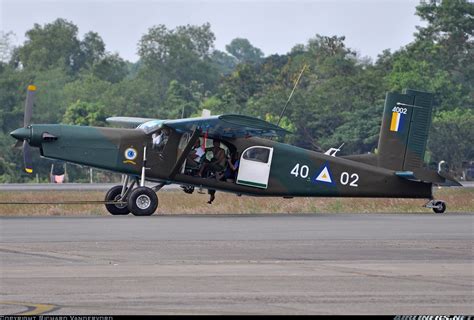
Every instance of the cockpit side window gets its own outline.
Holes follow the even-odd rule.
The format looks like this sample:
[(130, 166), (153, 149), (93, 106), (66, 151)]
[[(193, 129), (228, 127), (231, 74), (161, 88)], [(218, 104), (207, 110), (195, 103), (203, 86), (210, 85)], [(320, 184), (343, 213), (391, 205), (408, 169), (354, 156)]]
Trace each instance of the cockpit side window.
[(169, 136), (170, 132), (169, 128), (166, 127), (162, 127), (162, 128), (156, 131), (151, 135), (152, 145), (153, 149), (157, 151), (162, 152), (168, 141)]
[(270, 149), (267, 148), (255, 147), (246, 150), (243, 155), (243, 159), (259, 162), (266, 163), (268, 162), (270, 153)]

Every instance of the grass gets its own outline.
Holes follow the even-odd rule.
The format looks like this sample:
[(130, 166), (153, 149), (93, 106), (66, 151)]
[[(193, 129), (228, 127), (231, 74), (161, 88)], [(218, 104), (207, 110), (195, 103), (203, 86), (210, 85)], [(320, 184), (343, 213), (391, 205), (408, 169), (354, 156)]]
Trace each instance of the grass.
[[(432, 211), (421, 206), (427, 201), (423, 199), (408, 199), (336, 198), (295, 198), (291, 199), (275, 198), (266, 198), (243, 196), (239, 197), (233, 194), (217, 192), (216, 199), (212, 205), (207, 204), (208, 195), (196, 193), (189, 195), (181, 191), (163, 191), (158, 194), (160, 203), (156, 214), (237, 214), (274, 213), (368, 213), (413, 212), (432, 213)], [(64, 204), (32, 205), (10, 205), (0, 204), (0, 216), (94, 216), (109, 215), (104, 206), (100, 204), (82, 204), (78, 205)], [(0, 202), (53, 202), (64, 201), (103, 200), (105, 192), (97, 191), (23, 191), (19, 192), (0, 192)], [(474, 212), (474, 188), (440, 188), (435, 190), (435, 198), (447, 201), (448, 212)]]

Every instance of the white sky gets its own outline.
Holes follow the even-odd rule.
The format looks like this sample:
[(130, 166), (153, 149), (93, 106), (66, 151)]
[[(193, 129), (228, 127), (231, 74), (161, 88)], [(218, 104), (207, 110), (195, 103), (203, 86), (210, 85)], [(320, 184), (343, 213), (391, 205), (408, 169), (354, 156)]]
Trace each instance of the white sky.
[(19, 0), (0, 0), (0, 29), (6, 32), (13, 31), (16, 35), (16, 45), (25, 41), (24, 33), (35, 23), (45, 24), (61, 17), (71, 21), (79, 27), (80, 36), (89, 31), (98, 32), (104, 40), (108, 51), (117, 52), (124, 58), (133, 62), (137, 60), (137, 44), (142, 35), (153, 25), (164, 24), (170, 29), (178, 25), (211, 23), (211, 28), (216, 36), (215, 47), (220, 50), (224, 50), (226, 44), (236, 37), (247, 38), (255, 46), (260, 48), (267, 55), (275, 53), (285, 54), (297, 43), (306, 43), (308, 39), (316, 34), (346, 36), (346, 45), (364, 56), (375, 58), (383, 50), (389, 48), (396, 50), (412, 41), (416, 26), (421, 24), (419, 18), (414, 15), (418, 0), (342, 0), (311, 1), (307, 0), (281, 1), (259, 0), (255, 1), (243, 0), (212, 1), (192, 0), (165, 1), (160, 0)]

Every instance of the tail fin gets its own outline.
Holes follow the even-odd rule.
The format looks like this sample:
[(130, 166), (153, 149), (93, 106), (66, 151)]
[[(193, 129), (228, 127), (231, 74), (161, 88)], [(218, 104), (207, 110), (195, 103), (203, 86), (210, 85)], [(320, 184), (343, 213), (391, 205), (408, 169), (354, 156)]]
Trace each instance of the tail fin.
[(432, 116), (432, 110), (433, 94), (431, 93), (405, 89), (402, 94), (396, 93), (387, 93), (381, 127), (378, 149), (378, 166), (398, 171), (405, 170), (412, 170), (422, 167)]

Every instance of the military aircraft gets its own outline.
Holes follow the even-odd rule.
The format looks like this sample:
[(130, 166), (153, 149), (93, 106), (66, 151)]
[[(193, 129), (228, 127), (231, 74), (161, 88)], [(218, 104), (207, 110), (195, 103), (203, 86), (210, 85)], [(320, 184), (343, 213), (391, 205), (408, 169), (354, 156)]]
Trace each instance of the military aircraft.
[[(246, 195), (289, 198), (296, 197), (345, 197), (424, 198), (428, 200), (424, 207), (431, 208), (437, 213), (444, 213), (447, 207), (444, 201), (434, 199), (432, 189), (434, 185), (449, 183), (459, 185), (457, 181), (441, 167), (437, 171), (424, 168), (423, 161), (432, 115), (433, 94), (408, 89), (401, 93), (387, 93), (383, 115), (377, 153), (337, 157), (338, 148), (332, 148), (325, 153), (312, 151), (276, 141), (269, 138), (288, 133), (285, 129), (260, 119), (242, 115), (231, 114), (170, 120), (126, 117), (110, 117), (107, 121), (122, 128), (77, 126), (58, 124), (30, 124), (36, 86), (28, 86), (23, 127), (10, 133), (23, 147), (25, 170), (29, 173), (33, 172), (30, 146), (39, 148), (41, 156), (121, 173), (124, 177), (122, 183), (110, 189), (105, 196), (105, 205), (110, 214), (145, 216), (152, 215), (158, 207), (157, 192), (167, 184), (181, 184), (189, 194), (195, 186)], [(226, 165), (222, 152), (228, 157), (232, 155), (240, 162), (235, 174), (229, 179), (222, 179), (220, 173), (202, 169), (202, 165), (222, 172)], [(200, 152), (202, 161), (196, 161), (194, 168), (189, 166), (189, 155), (210, 144), (214, 145), (214, 156)], [(156, 182), (153, 188), (145, 186), (145, 181)]]

